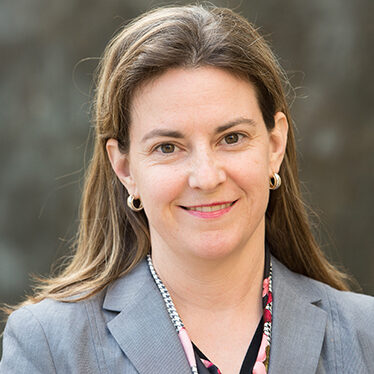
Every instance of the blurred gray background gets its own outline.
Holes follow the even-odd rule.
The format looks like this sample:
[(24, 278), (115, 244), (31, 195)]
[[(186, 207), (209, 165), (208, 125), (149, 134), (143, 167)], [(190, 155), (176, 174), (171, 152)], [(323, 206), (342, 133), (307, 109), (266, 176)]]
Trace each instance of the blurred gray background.
[[(75, 233), (84, 166), (92, 153), (88, 137), (91, 127), (89, 115), (93, 72), (107, 42), (124, 22), (155, 6), (172, 4), (168, 1), (124, 0), (1, 0), (0, 5), (0, 213), (0, 303), (17, 303), (30, 289), (30, 274), (47, 275), (53, 262), (67, 252), (70, 240)], [(373, 28), (374, 2), (370, 0), (303, 0), (252, 0), (248, 1), (213, 1), (214, 4), (236, 9), (256, 24), (271, 43), (283, 66), (289, 74), (297, 96), (292, 105), (299, 146), (300, 168), (306, 199), (320, 217), (323, 229), (318, 229), (318, 236), (323, 248), (332, 259), (343, 266), (358, 280), (364, 292), (374, 295), (374, 217), (373, 196), (374, 178), (373, 157), (374, 129)]]

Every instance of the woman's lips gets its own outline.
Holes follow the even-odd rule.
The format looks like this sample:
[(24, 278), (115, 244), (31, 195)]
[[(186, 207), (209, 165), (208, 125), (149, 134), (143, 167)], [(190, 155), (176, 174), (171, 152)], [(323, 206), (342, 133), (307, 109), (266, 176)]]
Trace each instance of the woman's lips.
[(230, 211), (232, 207), (236, 202), (237, 200), (229, 202), (221, 202), (217, 203), (200, 205), (190, 206), (180, 206), (190, 214), (202, 218), (215, 218), (223, 215)]
[(190, 207), (185, 207), (185, 209), (195, 211), (206, 212), (210, 212), (220, 210), (228, 207), (232, 205), (234, 203), (232, 202), (228, 203), (218, 203), (207, 205), (194, 206)]

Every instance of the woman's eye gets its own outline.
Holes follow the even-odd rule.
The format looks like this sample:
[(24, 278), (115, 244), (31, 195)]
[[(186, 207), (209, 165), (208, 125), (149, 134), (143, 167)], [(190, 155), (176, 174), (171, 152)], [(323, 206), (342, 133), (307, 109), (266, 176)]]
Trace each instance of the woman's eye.
[(168, 143), (164, 143), (166, 144), (162, 144), (157, 147), (161, 152), (166, 154), (169, 153), (173, 153), (175, 150), (175, 145)]
[(233, 133), (226, 135), (224, 138), (225, 143), (228, 144), (233, 144), (237, 143), (240, 139), (240, 137), (241, 135), (237, 133)]

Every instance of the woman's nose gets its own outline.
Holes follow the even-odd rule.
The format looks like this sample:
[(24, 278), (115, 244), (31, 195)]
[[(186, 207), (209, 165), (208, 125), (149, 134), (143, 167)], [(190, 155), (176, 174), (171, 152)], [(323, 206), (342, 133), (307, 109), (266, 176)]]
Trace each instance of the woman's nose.
[(226, 181), (226, 174), (224, 169), (217, 159), (216, 159), (212, 153), (206, 151), (200, 153), (194, 157), (191, 167), (189, 175), (189, 186), (192, 188), (197, 188), (203, 190), (213, 190), (222, 183)]

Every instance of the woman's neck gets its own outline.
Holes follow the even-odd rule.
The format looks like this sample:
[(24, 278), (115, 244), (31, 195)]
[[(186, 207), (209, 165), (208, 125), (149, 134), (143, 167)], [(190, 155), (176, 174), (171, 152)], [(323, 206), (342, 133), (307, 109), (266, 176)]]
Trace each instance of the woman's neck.
[(179, 312), (192, 310), (201, 312), (213, 310), (217, 313), (228, 313), (245, 309), (247, 313), (261, 314), (261, 300), (264, 265), (264, 243), (261, 245), (244, 248), (220, 259), (202, 259), (196, 256), (160, 250), (152, 250), (152, 258), (156, 271), (168, 290)]

